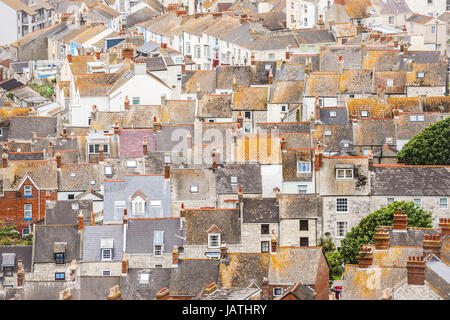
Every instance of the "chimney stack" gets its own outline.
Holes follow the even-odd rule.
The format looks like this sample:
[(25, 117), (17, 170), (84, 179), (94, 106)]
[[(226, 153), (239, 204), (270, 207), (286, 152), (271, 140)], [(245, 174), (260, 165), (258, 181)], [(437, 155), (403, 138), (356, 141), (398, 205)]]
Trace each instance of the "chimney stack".
[(375, 239), (375, 249), (378, 250), (388, 250), (389, 248), (390, 235), (389, 231), (381, 228), (378, 228), (376, 231), (374, 239)]
[(118, 122), (115, 122), (114, 127), (114, 134), (117, 135), (119, 134), (119, 126)]
[(398, 106), (395, 106), (393, 110), (394, 119), (395, 118), (399, 118), (399, 111)]
[(314, 163), (315, 171), (319, 171), (320, 167), (322, 167), (323, 163), (323, 147), (321, 143), (319, 142), (316, 144), (314, 158)]
[(48, 156), (49, 158), (53, 158), (54, 154), (53, 144), (50, 140), (48, 147)]
[(96, 121), (97, 119), (98, 109), (96, 105), (94, 105), (92, 106), (91, 117), (91, 121)]
[(423, 244), (423, 252), (424, 256), (426, 256), (430, 254), (434, 254), (435, 256), (440, 257), (440, 251), (441, 247), (440, 236), (439, 234), (426, 234), (424, 235)]
[(277, 249), (277, 246), (278, 242), (276, 237), (274, 235), (271, 240), (271, 253), (276, 253)]
[(320, 106), (319, 97), (317, 96), (316, 95), (314, 105), (315, 119), (316, 121), (320, 121)]
[(233, 91), (236, 92), (237, 92), (237, 80), (235, 75), (233, 75), (233, 83), (232, 81)]
[(121, 296), (121, 292), (119, 286), (120, 285), (113, 286), (115, 287), (110, 288), (109, 295), (107, 296), (107, 300), (120, 300)]
[(126, 251), (123, 255), (122, 262), (122, 277), (126, 277), (128, 268), (128, 259)]
[(407, 231), (408, 217), (405, 213), (403, 213), (401, 207), (400, 209), (395, 211), (393, 220), (394, 222), (394, 230), (397, 231)]
[(285, 59), (286, 61), (290, 60), (290, 54), (289, 47), (287, 47), (285, 53)]
[(95, 52), (96, 60), (100, 60), (100, 52), (98, 51)]
[(143, 140), (143, 156), (148, 156), (148, 148), (147, 139), (144, 135)]
[(181, 66), (181, 71), (182, 75), (185, 75), (186, 73), (186, 65), (184, 61)]
[(161, 130), (161, 123), (158, 121), (156, 116), (154, 116), (153, 121), (153, 129), (155, 133)]
[(269, 300), (270, 293), (269, 286), (269, 282), (267, 278), (268, 277), (264, 277), (262, 281), (262, 299), (265, 300)]
[(439, 226), (441, 230), (441, 234), (444, 235), (449, 235), (450, 233), (450, 219), (446, 218), (440, 218), (439, 221)]
[(125, 98), (124, 103), (124, 110), (128, 110), (129, 108), (130, 102), (128, 96), (128, 94)]
[(216, 160), (216, 154), (214, 150), (211, 154), (212, 160), (212, 172), (215, 173), (216, 173), (217, 165), (218, 167)]
[(72, 282), (76, 282), (76, 277), (77, 263), (75, 259), (73, 259), (71, 263), (70, 272), (70, 281)]
[(364, 245), (360, 248), (358, 256), (358, 263), (360, 268), (368, 268), (372, 265), (373, 259), (373, 254), (372, 247)]
[(271, 85), (273, 84), (273, 73), (271, 68), (269, 71), (268, 80), (268, 84)]
[(283, 153), (287, 152), (287, 143), (285, 138), (282, 138), (281, 141), (281, 150)]
[(368, 167), (369, 171), (373, 171), (374, 167), (373, 156), (373, 151), (371, 150), (369, 150), (368, 157)]
[(104, 162), (104, 148), (103, 144), (100, 144), (99, 149), (99, 162)]
[(56, 155), (57, 169), (60, 169), (61, 167), (61, 153), (59, 152), (57, 152)]
[(343, 58), (342, 56), (339, 56), (338, 63), (338, 74), (341, 75), (342, 75), (344, 67), (344, 63)]
[(84, 217), (82, 212), (80, 209), (78, 217), (78, 232), (81, 232), (83, 230), (84, 224)]
[(414, 257), (408, 257), (407, 266), (407, 274), (408, 284), (411, 285), (424, 285), (425, 275), (425, 262), (423, 258), (424, 257), (416, 257), (412, 256)]
[(21, 259), (19, 259), (18, 262), (17, 280), (17, 287), (19, 288), (23, 287), (23, 285), (25, 277), (25, 273), (23, 268), (23, 264)]
[(167, 163), (165, 163), (164, 169), (164, 173), (165, 179), (170, 179), (170, 165)]
[(365, 58), (366, 57), (367, 49), (364, 39), (363, 41), (362, 39), (361, 44), (361, 54), (362, 58)]
[(8, 159), (7, 161), (8, 156), (7, 153), (4, 153), (2, 154), (3, 166), (1, 167), (6, 168), (7, 168), (8, 164)]
[(67, 54), (67, 59), (70, 65), (72, 62), (72, 54), (68, 53), (70, 54)]
[(67, 130), (68, 129), (64, 128), (62, 130), (61, 136), (63, 137), (67, 137)]
[(226, 259), (227, 255), (227, 247), (225, 243), (226, 242), (222, 242), (221, 246), (220, 247), (220, 259)]
[(254, 52), (252, 52), (251, 55), (251, 65), (256, 65), (255, 56)]
[(127, 210), (128, 209), (124, 208), (123, 213), (123, 223), (125, 226), (128, 222)]
[(165, 288), (163, 288), (157, 292), (155, 296), (156, 300), (168, 300), (170, 296), (170, 292), (169, 289)]
[(204, 292), (205, 294), (209, 294), (213, 292), (218, 288), (216, 283), (214, 282), (212, 282), (212, 283), (206, 286)]
[(177, 267), (178, 265), (178, 260), (179, 256), (178, 247), (176, 246), (173, 247), (172, 256), (172, 267)]

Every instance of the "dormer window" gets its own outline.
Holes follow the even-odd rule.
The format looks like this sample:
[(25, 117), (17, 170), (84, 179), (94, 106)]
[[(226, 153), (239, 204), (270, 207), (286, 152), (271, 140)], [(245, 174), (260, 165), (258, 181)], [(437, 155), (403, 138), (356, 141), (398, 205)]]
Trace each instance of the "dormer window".
[(144, 214), (145, 210), (145, 204), (147, 197), (139, 190), (132, 196), (131, 200), (132, 206), (132, 213), (135, 215), (140, 215)]
[(212, 234), (208, 234), (208, 248), (220, 248), (221, 235), (218, 233), (210, 233)]
[(101, 260), (104, 261), (111, 261), (113, 256), (113, 240), (115, 239), (101, 239)]
[(2, 267), (5, 278), (7, 276), (13, 276), (13, 271), (15, 263), (15, 253), (3, 253), (2, 256)]
[(54, 252), (55, 264), (63, 264), (65, 263), (65, 259), (66, 243), (64, 242), (55, 242), (54, 245)]
[(25, 185), (24, 188), (24, 196), (32, 196), (32, 186), (30, 185)]

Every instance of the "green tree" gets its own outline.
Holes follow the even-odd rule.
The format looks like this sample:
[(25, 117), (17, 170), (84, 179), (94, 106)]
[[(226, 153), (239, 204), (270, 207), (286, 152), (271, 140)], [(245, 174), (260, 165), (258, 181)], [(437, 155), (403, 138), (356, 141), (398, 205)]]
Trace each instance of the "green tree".
[(397, 161), (400, 162), (412, 165), (450, 165), (450, 117), (436, 122), (433, 124), (427, 127), (417, 134), (407, 143), (403, 147), (401, 151), (397, 153)]
[(321, 238), (318, 243), (318, 246), (321, 246), (322, 248), (323, 253), (325, 254), (328, 252), (336, 250), (336, 248), (332, 238), (328, 236)]
[(416, 206), (414, 202), (396, 201), (389, 205), (376, 210), (365, 217), (349, 232), (341, 242), (339, 252), (345, 264), (356, 264), (360, 247), (364, 244), (373, 243), (376, 230), (379, 226), (392, 226), (394, 213), (397, 210), (401, 208), (404, 213), (408, 215), (408, 226), (413, 227), (423, 227), (428, 228), (432, 227), (432, 219), (431, 212), (424, 211), (422, 208)]
[(19, 231), (15, 230), (18, 228), (15, 225), (11, 226), (2, 226), (2, 224), (0, 221), (0, 246), (9, 245), (31, 245), (33, 239), (32, 235), (27, 236), (22, 239), (21, 239)]
[(340, 279), (345, 268), (344, 265), (343, 260), (340, 254), (339, 250), (334, 250), (332, 251), (328, 251), (325, 255), (326, 258), (328, 263), (329, 269), (329, 276), (330, 280), (336, 280)]

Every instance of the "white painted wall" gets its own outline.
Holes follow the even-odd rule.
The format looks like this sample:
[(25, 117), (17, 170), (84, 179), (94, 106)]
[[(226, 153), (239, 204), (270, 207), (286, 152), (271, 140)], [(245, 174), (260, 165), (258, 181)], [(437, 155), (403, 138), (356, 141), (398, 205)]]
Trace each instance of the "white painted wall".
[(272, 197), (277, 196), (273, 189), (276, 188), (282, 189), (282, 164), (274, 164), (272, 165), (261, 165), (262, 186), (263, 190), (262, 197)]
[(0, 45), (4, 45), (12, 43), (18, 39), (18, 25), (17, 12), (13, 9), (2, 2), (0, 2), (0, 28), (1, 32), (0, 35)]

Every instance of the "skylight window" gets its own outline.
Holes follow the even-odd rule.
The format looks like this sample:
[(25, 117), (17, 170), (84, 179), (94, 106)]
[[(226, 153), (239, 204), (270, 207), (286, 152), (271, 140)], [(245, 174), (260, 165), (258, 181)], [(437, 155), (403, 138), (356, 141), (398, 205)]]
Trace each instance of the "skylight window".
[(112, 167), (108, 166), (104, 168), (105, 172), (105, 175), (112, 175)]
[(76, 173), (74, 172), (72, 172), (71, 175), (71, 177), (75, 178), (76, 177)]
[(336, 112), (335, 111), (331, 111), (329, 115), (331, 117), (336, 117)]
[(231, 179), (231, 183), (233, 184), (237, 184), (237, 177), (236, 176), (232, 176)]
[(362, 110), (361, 113), (361, 117), (368, 117), (368, 111), (364, 110)]
[(149, 284), (149, 278), (150, 274), (148, 273), (143, 273), (140, 275), (139, 282), (140, 285), (144, 285)]
[(96, 183), (96, 181), (95, 180), (91, 180), (90, 183), (91, 185), (95, 185)]
[(331, 136), (331, 130), (325, 130), (325, 136)]

